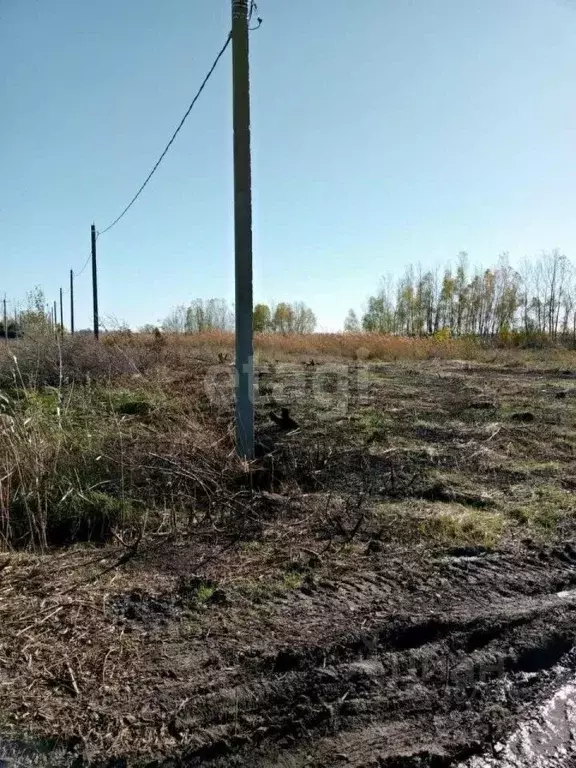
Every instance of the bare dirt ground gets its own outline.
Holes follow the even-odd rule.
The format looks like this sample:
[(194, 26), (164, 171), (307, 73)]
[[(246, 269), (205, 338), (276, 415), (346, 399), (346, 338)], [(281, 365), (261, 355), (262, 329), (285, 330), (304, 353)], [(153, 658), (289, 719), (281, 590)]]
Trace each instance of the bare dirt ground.
[[(523, 720), (576, 674), (576, 530), (575, 523), (576, 371), (449, 363), (367, 364), (361, 367), (265, 365), (259, 382), (258, 423), (263, 458), (229, 490), (244, 501), (244, 514), (222, 526), (215, 508), (184, 535), (147, 535), (137, 547), (75, 548), (48, 555), (0, 554), (0, 728), (4, 761), (107, 765), (305, 767), (504, 765), (501, 745)], [(269, 409), (288, 404), (301, 429), (285, 434), (270, 424)]]

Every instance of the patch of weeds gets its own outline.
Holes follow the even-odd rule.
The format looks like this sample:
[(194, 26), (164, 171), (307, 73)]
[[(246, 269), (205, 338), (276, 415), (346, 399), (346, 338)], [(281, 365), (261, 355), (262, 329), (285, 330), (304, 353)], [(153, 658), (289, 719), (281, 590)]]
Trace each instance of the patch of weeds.
[(194, 575), (190, 577), (181, 577), (177, 586), (177, 591), (180, 597), (188, 604), (199, 606), (205, 605), (213, 601), (217, 592), (222, 592), (218, 590), (216, 584), (210, 580), (206, 580)]
[(246, 580), (240, 583), (236, 588), (239, 593), (252, 602), (259, 603), (276, 598), (282, 597), (290, 592), (301, 588), (304, 583), (305, 579), (304, 575), (300, 572), (294, 571), (289, 571), (279, 576), (274, 576), (267, 580)]
[(532, 527), (538, 533), (548, 536), (553, 535), (567, 518), (573, 517), (576, 511), (576, 501), (572, 492), (552, 485), (541, 485), (535, 489), (533, 497), (528, 503), (512, 507), (508, 513), (519, 525)]
[(371, 408), (363, 409), (363, 410), (354, 416), (354, 421), (355, 427), (361, 431), (365, 440), (367, 443), (380, 442), (387, 442), (390, 430), (390, 422), (382, 411)]
[(529, 527), (539, 533), (549, 537), (554, 534), (565, 515), (558, 510), (548, 509), (533, 509), (525, 507), (520, 507), (510, 510), (509, 514), (516, 522), (524, 528)]
[(506, 463), (506, 469), (519, 475), (529, 476), (533, 474), (536, 475), (556, 475), (561, 469), (561, 464), (557, 461), (536, 461), (525, 459), (521, 461), (514, 461)]
[(212, 598), (215, 592), (216, 588), (212, 585), (205, 585), (200, 586), (196, 594), (196, 598), (197, 602), (202, 604), (209, 602)]
[(111, 410), (116, 413), (121, 415), (140, 416), (148, 416), (154, 410), (155, 405), (147, 394), (143, 393), (136, 393), (124, 390), (109, 392), (108, 394)]
[(293, 590), (298, 589), (302, 586), (303, 582), (303, 578), (302, 573), (295, 571), (288, 571), (284, 576), (282, 580), (282, 584), (286, 590)]
[(273, 584), (260, 581), (245, 580), (237, 586), (238, 593), (252, 602), (256, 603), (260, 603), (277, 596), (281, 593), (276, 589), (275, 589)]
[(31, 525), (38, 529), (38, 540), (56, 546), (67, 545), (77, 541), (103, 543), (110, 539), (113, 528), (121, 528), (134, 522), (138, 514), (132, 501), (121, 499), (100, 491), (79, 491), (75, 489), (66, 494), (58, 500), (47, 498), (39, 499), (33, 494), (16, 493), (11, 501), (9, 521), (11, 535), (16, 543), (29, 541)]
[(452, 510), (433, 513), (420, 522), (419, 532), (425, 539), (445, 545), (460, 546), (466, 545), (483, 546), (489, 548), (497, 546), (505, 531), (506, 523), (504, 516), (499, 513), (488, 513), (472, 509), (463, 509), (454, 507)]
[(54, 413), (60, 402), (60, 394), (57, 389), (50, 387), (34, 390), (28, 390), (23, 400), (29, 409), (34, 409), (40, 412), (47, 413)]
[(4, 409), (9, 411), (15, 415), (19, 414), (22, 418), (33, 418), (37, 421), (46, 421), (56, 415), (61, 404), (61, 396), (59, 390), (53, 387), (45, 387), (37, 389), (15, 388), (3, 389), (1, 400)]
[(74, 490), (63, 497), (53, 508), (48, 520), (47, 532), (49, 541), (53, 543), (69, 543), (73, 541), (90, 541), (103, 542), (110, 538), (113, 528), (121, 527), (134, 521), (137, 515), (133, 501), (118, 498), (103, 492), (94, 490), (83, 492)]

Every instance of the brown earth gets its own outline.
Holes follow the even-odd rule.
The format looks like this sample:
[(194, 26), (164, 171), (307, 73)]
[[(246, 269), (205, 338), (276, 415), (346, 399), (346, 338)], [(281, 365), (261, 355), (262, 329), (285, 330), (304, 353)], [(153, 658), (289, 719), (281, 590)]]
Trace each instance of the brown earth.
[[(576, 530), (574, 525), (576, 378), (569, 370), (509, 369), (452, 362), (411, 367), (393, 364), (356, 368), (320, 366), (313, 374), (290, 365), (267, 371), (265, 391), (258, 404), (259, 437), (266, 455), (229, 489), (238, 499), (236, 518), (223, 520), (214, 508), (182, 535), (148, 534), (137, 547), (77, 548), (43, 556), (0, 554), (0, 729), (5, 735), (4, 758), (45, 749), (44, 763), (245, 766), (258, 768), (314, 766), (450, 766), (493, 750), (524, 716), (575, 672), (576, 664)], [(288, 404), (301, 429), (286, 435), (268, 424), (267, 411)]]

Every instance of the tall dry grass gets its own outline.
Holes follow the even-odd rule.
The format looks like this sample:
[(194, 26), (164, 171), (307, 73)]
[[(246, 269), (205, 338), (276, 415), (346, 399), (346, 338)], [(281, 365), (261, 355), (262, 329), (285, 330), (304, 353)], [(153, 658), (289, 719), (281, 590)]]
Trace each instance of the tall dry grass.
[[(545, 362), (570, 364), (576, 360), (576, 351), (560, 346), (542, 344), (539, 348), (526, 348), (517, 344), (514, 339), (480, 339), (472, 336), (452, 338), (441, 335), (426, 337), (409, 337), (375, 333), (337, 333), (295, 334), (255, 333), (254, 342), (256, 361), (283, 360), (287, 361), (317, 359), (321, 361), (356, 360), (378, 361), (459, 360), (487, 362)], [(135, 358), (155, 350), (155, 361), (175, 368), (184, 367), (194, 362), (218, 361), (218, 354), (226, 354), (231, 360), (234, 349), (234, 336), (232, 332), (206, 331), (198, 334), (162, 334), (158, 339), (152, 335), (125, 333), (112, 333), (103, 338), (104, 346), (123, 350)]]
[[(103, 541), (115, 531), (138, 531), (143, 524), (175, 526), (177, 520), (185, 522), (210, 511), (223, 492), (222, 478), (234, 462), (229, 432), (202, 412), (201, 376), (188, 378), (186, 396), (170, 391), (170, 378), (164, 375), (165, 351), (146, 343), (134, 345), (130, 352), (116, 344), (96, 344), (92, 339), (80, 338), (59, 341), (52, 338), (20, 341), (9, 345), (0, 357), (0, 546), (22, 546), (39, 548), (86, 539)], [(218, 505), (221, 514), (228, 509), (225, 498)]]
[[(282, 359), (300, 356), (304, 359), (314, 356), (333, 359), (365, 359), (380, 360), (445, 358), (456, 357), (463, 358), (472, 357), (480, 353), (480, 348), (472, 339), (456, 339), (412, 338), (380, 334), (352, 333), (295, 334), (255, 333), (254, 344), (256, 354), (267, 358)], [(174, 355), (179, 351), (185, 355), (187, 351), (202, 356), (216, 357), (219, 352), (232, 354), (234, 346), (234, 333), (214, 330), (195, 334), (163, 334), (161, 338), (165, 354)], [(154, 337), (140, 334), (115, 333), (103, 338), (105, 345), (134, 349), (145, 347), (154, 342)]]
[[(82, 539), (103, 540), (115, 530), (139, 528), (145, 520), (158, 526), (197, 519), (199, 514), (227, 515), (234, 506), (234, 473), (241, 471), (234, 455), (230, 424), (232, 393), (229, 376), (223, 396), (226, 407), (217, 413), (205, 391), (205, 376), (211, 365), (232, 359), (233, 337), (230, 333), (208, 332), (194, 335), (145, 335), (125, 333), (105, 334), (100, 344), (87, 336), (27, 338), (0, 345), (0, 546), (45, 546)], [(374, 334), (335, 334), (293, 335), (261, 334), (256, 337), (256, 357), (261, 362), (269, 361), (406, 360), (458, 359), (496, 363), (576, 366), (576, 353), (565, 350), (495, 349), (471, 339), (407, 338)]]

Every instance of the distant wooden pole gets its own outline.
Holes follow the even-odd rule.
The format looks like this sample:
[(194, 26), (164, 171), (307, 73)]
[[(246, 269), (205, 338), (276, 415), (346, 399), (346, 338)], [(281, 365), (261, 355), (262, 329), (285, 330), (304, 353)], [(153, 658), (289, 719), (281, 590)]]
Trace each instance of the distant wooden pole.
[(97, 270), (96, 239), (96, 232), (95, 225), (91, 224), (91, 246), (92, 268), (93, 307), (93, 320), (94, 336), (97, 341), (99, 338), (99, 327), (98, 304), (98, 293)]
[(64, 332), (64, 326), (63, 303), (63, 291), (61, 287), (60, 288), (59, 296), (60, 302), (60, 333), (63, 338)]
[(3, 302), (3, 322), (4, 334), (5, 342), (8, 343), (8, 331), (7, 308), (7, 304), (6, 295), (4, 295)]
[(235, 340), (236, 362), (236, 446), (239, 457), (250, 460), (254, 458), (253, 350), (253, 281), (252, 258), (252, 204), (251, 171), (250, 110), (248, 0), (232, 0), (232, 34), (234, 187), (235, 242)]
[(70, 330), (72, 336), (75, 332), (74, 317), (74, 273), (72, 269), (70, 269)]

